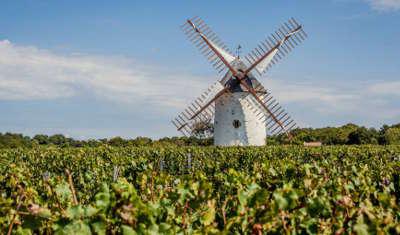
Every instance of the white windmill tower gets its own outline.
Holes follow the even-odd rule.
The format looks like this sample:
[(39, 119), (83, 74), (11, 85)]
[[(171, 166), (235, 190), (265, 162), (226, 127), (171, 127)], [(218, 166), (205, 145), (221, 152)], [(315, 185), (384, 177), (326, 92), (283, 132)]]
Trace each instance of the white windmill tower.
[(238, 56), (234, 56), (210, 29), (200, 18), (196, 17), (186, 21), (182, 28), (189, 38), (200, 50), (220, 73), (225, 73), (224, 77), (212, 85), (171, 122), (186, 136), (192, 135), (198, 123), (206, 123), (214, 120), (214, 145), (229, 146), (234, 145), (247, 146), (251, 145), (258, 146), (264, 145), (267, 133), (272, 134), (286, 133), (291, 139), (290, 131), (297, 126), (294, 121), (265, 88), (258, 81), (253, 74), (261, 75), (286, 55), (307, 36), (300, 25), (292, 18), (251, 52), (243, 60)]

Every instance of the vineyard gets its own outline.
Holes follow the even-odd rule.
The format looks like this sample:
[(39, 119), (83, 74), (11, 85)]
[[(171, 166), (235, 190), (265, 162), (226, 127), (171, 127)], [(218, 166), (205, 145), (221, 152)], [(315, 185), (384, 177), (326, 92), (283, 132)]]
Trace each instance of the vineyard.
[(278, 146), (258, 148), (178, 147), (136, 147), (120, 148), (103, 145), (99, 147), (72, 148), (38, 147), (30, 149), (0, 149), (0, 234), (222, 234), (371, 234), (400, 234), (400, 146), (338, 146), (315, 148), (306, 148), (299, 146)]

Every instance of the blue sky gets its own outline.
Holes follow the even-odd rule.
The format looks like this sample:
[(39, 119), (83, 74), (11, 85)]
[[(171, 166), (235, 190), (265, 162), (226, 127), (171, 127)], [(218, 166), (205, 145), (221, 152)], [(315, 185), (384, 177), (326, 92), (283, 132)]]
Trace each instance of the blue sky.
[(119, 135), (125, 137), (147, 136), (155, 138), (178, 135), (169, 120), (212, 83), (219, 79), (218, 75), (192, 44), (187, 41), (179, 27), (187, 17), (200, 16), (231, 49), (242, 44), (244, 55), (290, 17), (294, 17), (303, 24), (309, 38), (275, 66), (260, 80), (302, 127), (338, 126), (350, 122), (367, 126), (378, 127), (384, 123), (391, 124), (400, 122), (400, 64), (398, 43), (400, 38), (400, 0), (250, 1), (119, 1), (39, 1), (29, 0), (13, 1), (3, 0), (0, 9), (0, 132), (17, 132), (30, 135), (41, 133), (51, 134), (60, 133), (77, 138), (105, 138)]

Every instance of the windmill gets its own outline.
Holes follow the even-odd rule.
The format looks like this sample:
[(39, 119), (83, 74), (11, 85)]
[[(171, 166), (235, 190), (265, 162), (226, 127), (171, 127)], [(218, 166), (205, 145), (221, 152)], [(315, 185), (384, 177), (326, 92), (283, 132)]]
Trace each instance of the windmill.
[(272, 135), (284, 133), (291, 139), (290, 131), (296, 127), (296, 123), (255, 77), (259, 77), (290, 52), (296, 46), (307, 37), (301, 25), (292, 18), (286, 22), (276, 31), (261, 43), (242, 60), (237, 52), (236, 57), (221, 41), (211, 29), (198, 16), (188, 20), (180, 27), (188, 37), (208, 59), (219, 74), (224, 74), (223, 78), (213, 84), (172, 121), (176, 128), (186, 136), (192, 135), (199, 123), (209, 123), (214, 120), (214, 144), (223, 146), (238, 145), (264, 145), (267, 132)]

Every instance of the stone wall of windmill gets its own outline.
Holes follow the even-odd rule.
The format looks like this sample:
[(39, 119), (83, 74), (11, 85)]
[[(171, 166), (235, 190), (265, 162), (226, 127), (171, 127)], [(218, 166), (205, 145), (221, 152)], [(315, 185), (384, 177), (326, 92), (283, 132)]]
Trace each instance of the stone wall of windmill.
[(228, 93), (220, 97), (216, 102), (215, 109), (214, 132), (214, 144), (220, 146), (230, 146), (234, 145), (239, 146), (260, 146), (265, 145), (266, 131), (265, 123), (260, 120), (248, 104), (248, 100), (249, 96), (247, 92), (237, 92), (233, 93)]

